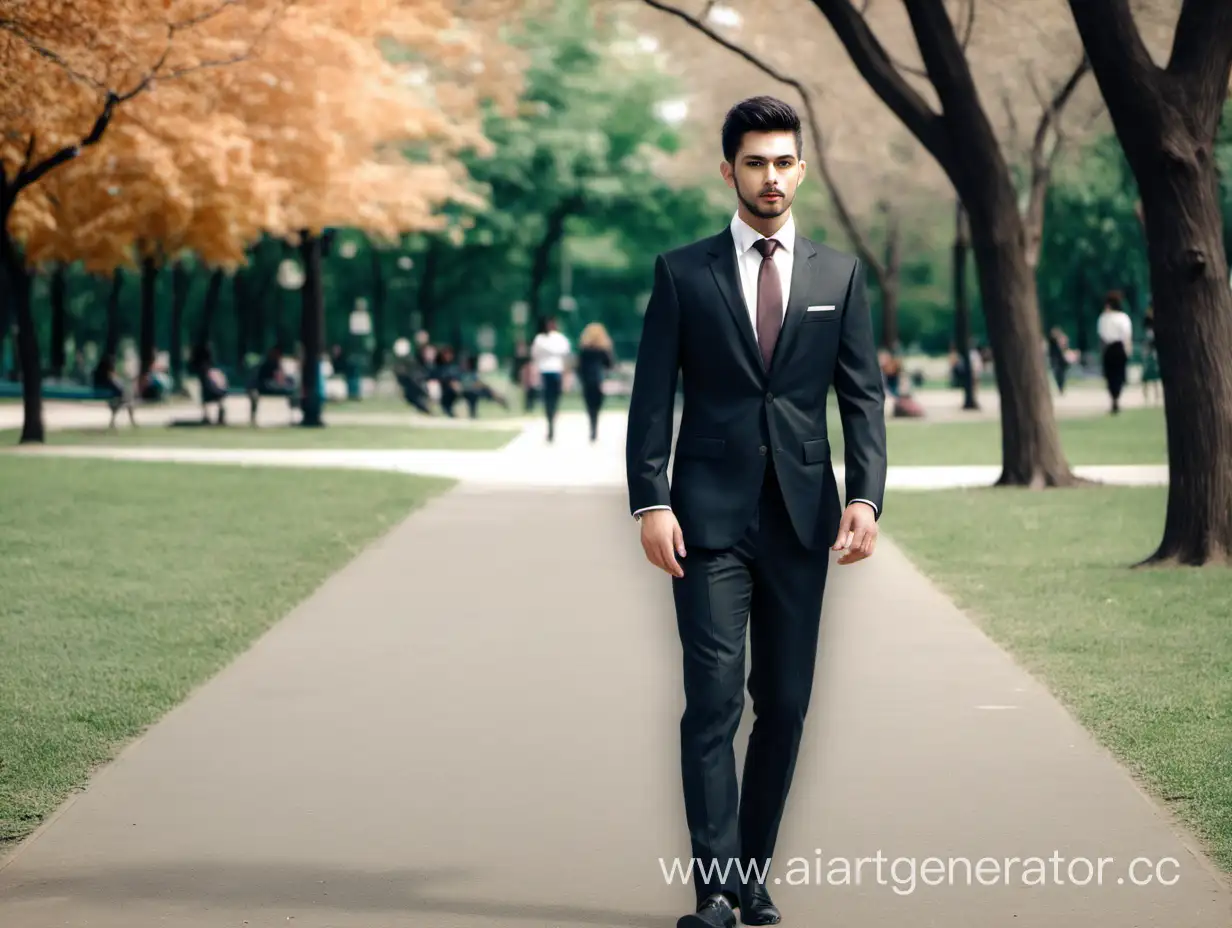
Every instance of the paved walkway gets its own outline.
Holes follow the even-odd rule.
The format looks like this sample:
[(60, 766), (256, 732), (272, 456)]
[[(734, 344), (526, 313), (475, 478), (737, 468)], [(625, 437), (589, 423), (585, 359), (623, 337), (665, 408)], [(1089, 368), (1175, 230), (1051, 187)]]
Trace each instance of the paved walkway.
[[(983, 385), (977, 392), (978, 410), (962, 410), (963, 391), (944, 389), (924, 389), (915, 391), (914, 396), (924, 406), (930, 421), (985, 419), (999, 419), (1000, 398), (994, 385)], [(1058, 418), (1069, 418), (1106, 415), (1111, 402), (1101, 379), (1088, 379), (1071, 383), (1064, 394), (1051, 393), (1054, 409)], [(1121, 397), (1121, 409), (1147, 408), (1141, 385), (1127, 385)], [(1160, 401), (1156, 398), (1152, 404), (1155, 409), (1161, 408)]]
[[(667, 579), (644, 562), (620, 489), (554, 492), (465, 481), (381, 539), (127, 750), (0, 868), (0, 924), (8, 928), (90, 928), (260, 926), (324, 928), (504, 928), (520, 924), (566, 928), (670, 928), (692, 900), (692, 889), (665, 882), (660, 861), (688, 855), (678, 772), (679, 652)], [(1154, 804), (1052, 698), (916, 572), (888, 538), (873, 559), (831, 574), (813, 706), (777, 855), (775, 896), (790, 926), (984, 928), (1229, 928), (1232, 893)], [(597, 467), (621, 440), (614, 425), (596, 449), (565, 435), (550, 453), (530, 430), (513, 447), (529, 458), (589, 454)], [(908, 864), (929, 858), (1001, 861), (984, 886), (962, 868), (936, 886), (931, 866), (909, 884)], [(835, 859), (877, 858), (865, 864), (862, 885), (832, 885)], [(1129, 867), (1140, 856), (1139, 877), (1153, 869), (1176, 885), (1132, 885)], [(1023, 885), (1023, 859), (1043, 858), (1045, 885)], [(1072, 885), (1104, 857), (1103, 885)], [(736, 745), (740, 761), (750, 721), (748, 708)]]
[[(425, 416), (406, 406), (406, 412), (365, 412), (363, 405), (339, 401), (329, 404), (325, 413), (327, 421), (340, 425), (404, 425), (408, 427), (510, 429), (520, 430), (526, 424), (521, 418), (487, 419), (474, 422), (464, 418), (451, 419), (441, 415)], [(102, 402), (44, 401), (44, 424), (47, 429), (85, 428), (107, 428), (111, 414)], [(165, 426), (174, 419), (200, 419), (201, 407), (198, 403), (177, 399), (169, 402), (136, 407), (136, 418), (139, 427)], [(298, 413), (292, 413), (283, 399), (264, 398), (258, 408), (258, 426), (282, 426), (298, 419)], [(227, 421), (241, 427), (248, 424), (250, 414), (249, 401), (244, 397), (231, 396), (226, 399)], [(25, 418), (20, 402), (0, 402), (0, 429), (20, 429)], [(120, 429), (129, 427), (127, 413), (121, 412), (117, 422)]]
[[(8, 453), (99, 458), (277, 466), (347, 468), (396, 471), (454, 478), (492, 488), (550, 488), (569, 487), (622, 488), (625, 484), (623, 452), (626, 420), (623, 411), (604, 412), (599, 443), (589, 444), (585, 415), (567, 412), (558, 417), (557, 441), (549, 446), (538, 420), (526, 426), (516, 422), (512, 427), (523, 428), (521, 434), (502, 449), (491, 451), (315, 449), (230, 449), (175, 447), (121, 447), (58, 445), (18, 447)], [(896, 466), (890, 466), (886, 480), (889, 489), (930, 489), (990, 485), (1001, 474), (999, 465), (941, 466)], [(1166, 465), (1080, 465), (1072, 468), (1080, 475), (1109, 483), (1131, 485), (1166, 485), (1169, 473)], [(838, 462), (834, 471), (841, 482), (845, 468)], [(469, 427), (470, 422), (455, 420), (455, 427)]]
[[(377, 413), (364, 411), (364, 405), (337, 401), (330, 404), (326, 413), (328, 421), (338, 424), (388, 424), (441, 427), (522, 428), (526, 419), (485, 419), (475, 423), (462, 419), (449, 419), (443, 416), (425, 417), (406, 406), (406, 412)], [(985, 386), (978, 393), (979, 410), (962, 410), (962, 391), (946, 389), (917, 390), (915, 396), (925, 408), (930, 421), (999, 419), (999, 397), (994, 386)], [(105, 427), (111, 415), (102, 403), (82, 403), (46, 400), (43, 409), (47, 428), (80, 428)], [(1088, 381), (1072, 385), (1066, 393), (1053, 395), (1054, 408), (1059, 419), (1105, 415), (1108, 408), (1107, 394), (1098, 382)], [(199, 418), (200, 405), (179, 400), (169, 403), (137, 407), (138, 424), (149, 426), (163, 425), (176, 417)], [(283, 425), (290, 419), (286, 403), (276, 398), (264, 398), (259, 406), (258, 423), (264, 425)], [(0, 402), (0, 429), (20, 428), (23, 417), (21, 403)], [(250, 414), (246, 397), (231, 396), (227, 401), (228, 419), (235, 423), (247, 423)], [(1121, 404), (1126, 410), (1146, 406), (1139, 387), (1130, 386), (1123, 394)], [(120, 422), (123, 428), (127, 418), (122, 414)], [(529, 418), (537, 423), (538, 415)]]

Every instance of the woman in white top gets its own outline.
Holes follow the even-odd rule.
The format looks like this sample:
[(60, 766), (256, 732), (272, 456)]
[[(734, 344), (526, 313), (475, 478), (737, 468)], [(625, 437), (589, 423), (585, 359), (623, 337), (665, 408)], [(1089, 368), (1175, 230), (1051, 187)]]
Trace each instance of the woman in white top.
[(558, 330), (555, 318), (549, 315), (543, 321), (541, 330), (534, 339), (531, 346), (531, 359), (539, 373), (547, 423), (547, 440), (551, 443), (554, 439), (554, 422), (563, 386), (563, 378), (571, 353), (571, 345), (568, 338)]
[(1119, 413), (1119, 398), (1125, 383), (1128, 359), (1132, 348), (1133, 327), (1130, 317), (1122, 310), (1122, 295), (1116, 290), (1108, 294), (1098, 322), (1098, 333), (1101, 344), (1103, 372), (1112, 401), (1111, 413)]

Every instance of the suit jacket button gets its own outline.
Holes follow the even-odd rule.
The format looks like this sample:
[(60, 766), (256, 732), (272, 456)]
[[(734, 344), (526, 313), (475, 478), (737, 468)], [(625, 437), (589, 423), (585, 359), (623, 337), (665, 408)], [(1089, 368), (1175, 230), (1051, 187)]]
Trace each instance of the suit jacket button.
[(767, 446), (761, 445), (758, 450), (760, 455), (764, 455), (768, 452)]
[(767, 393), (765, 397), (767, 403), (772, 403), (774, 398), (773, 393)]

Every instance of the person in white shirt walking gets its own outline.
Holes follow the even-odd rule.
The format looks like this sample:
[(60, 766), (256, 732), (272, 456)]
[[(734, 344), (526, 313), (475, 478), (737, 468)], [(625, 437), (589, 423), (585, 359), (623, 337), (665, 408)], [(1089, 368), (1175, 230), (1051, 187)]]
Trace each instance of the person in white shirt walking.
[(1122, 295), (1117, 291), (1111, 291), (1106, 298), (1103, 310), (1098, 320), (1098, 334), (1101, 344), (1103, 372), (1112, 402), (1111, 410), (1113, 414), (1119, 413), (1119, 399), (1125, 383), (1129, 355), (1132, 350), (1133, 326), (1129, 315), (1122, 310)]
[(531, 348), (531, 358), (540, 376), (542, 394), (547, 422), (547, 441), (554, 442), (554, 425), (560, 397), (563, 389), (563, 378), (572, 352), (570, 340), (558, 330), (555, 318), (551, 316), (544, 318), (542, 331), (534, 338)]

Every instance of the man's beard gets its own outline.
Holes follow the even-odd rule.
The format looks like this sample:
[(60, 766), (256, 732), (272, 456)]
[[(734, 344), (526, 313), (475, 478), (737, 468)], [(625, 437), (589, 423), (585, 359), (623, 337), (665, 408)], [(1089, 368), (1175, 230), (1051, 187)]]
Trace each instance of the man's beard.
[(791, 206), (792, 200), (784, 191), (776, 206), (768, 208), (762, 207), (756, 199), (752, 200), (746, 198), (737, 180), (735, 187), (738, 197), (751, 214), (761, 219), (772, 219), (781, 215)]

